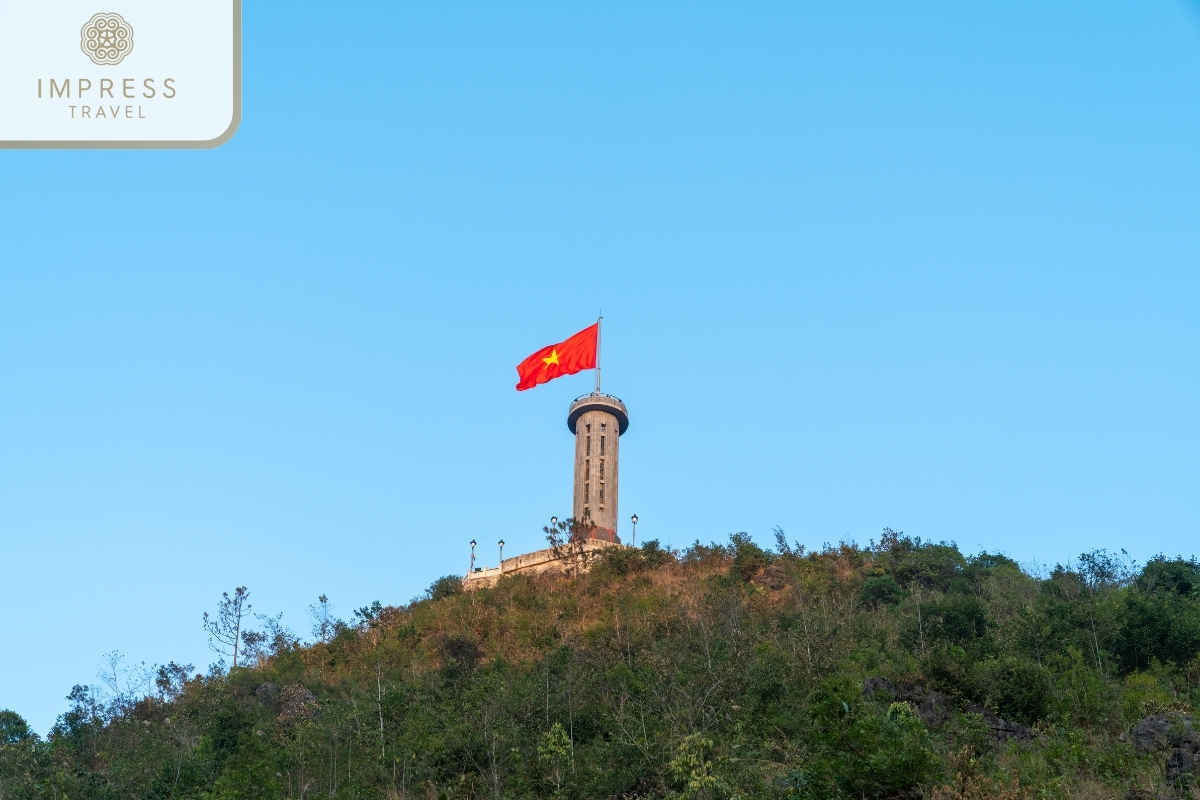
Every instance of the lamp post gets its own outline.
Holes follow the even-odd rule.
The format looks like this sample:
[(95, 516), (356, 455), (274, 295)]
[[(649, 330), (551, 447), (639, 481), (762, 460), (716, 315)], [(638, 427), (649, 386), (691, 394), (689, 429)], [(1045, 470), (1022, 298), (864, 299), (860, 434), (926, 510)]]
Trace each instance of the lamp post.
[(469, 568), (468, 576), (473, 575), (474, 571), (474, 566), (476, 557), (475, 554), (476, 541), (473, 538), (470, 543), (471, 549), (470, 570)]
[(636, 548), (636, 526), (638, 521), (638, 517), (635, 513), (631, 518), (633, 528), (632, 541), (632, 546)]
[(502, 538), (499, 542), (500, 562), (499, 566), (500, 574), (503, 574), (503, 548), (505, 543)]

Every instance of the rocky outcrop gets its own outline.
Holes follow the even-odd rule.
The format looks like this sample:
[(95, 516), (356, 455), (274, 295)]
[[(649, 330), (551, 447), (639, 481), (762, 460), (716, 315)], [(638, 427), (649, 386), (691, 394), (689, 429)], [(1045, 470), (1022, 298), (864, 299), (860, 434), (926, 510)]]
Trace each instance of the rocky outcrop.
[(761, 570), (758, 574), (751, 578), (750, 582), (755, 585), (765, 588), (771, 591), (778, 591), (786, 587), (786, 577), (782, 568), (777, 565), (769, 565)]
[(888, 680), (881, 677), (870, 677), (863, 682), (862, 691), (863, 695), (869, 699), (875, 699), (877, 694), (894, 699), (897, 697), (897, 688)]
[(1178, 714), (1155, 714), (1143, 718), (1130, 729), (1128, 738), (1139, 755), (1162, 751), (1174, 746), (1181, 741), (1196, 734), (1194, 718), (1190, 715)]
[[(938, 725), (946, 720), (955, 707), (952, 698), (940, 692), (929, 690), (919, 684), (894, 684), (883, 677), (872, 677), (863, 682), (863, 695), (875, 699), (885, 698), (912, 704), (920, 717), (927, 725)], [(1021, 724), (1005, 720), (989, 710), (977, 705), (967, 705), (962, 709), (966, 712), (980, 715), (992, 738), (1001, 742), (1011, 740), (1026, 742), (1032, 740), (1033, 734), (1029, 728)]]
[(1178, 795), (1182, 795), (1184, 791), (1196, 781), (1197, 774), (1200, 770), (1200, 731), (1193, 716), (1178, 713), (1150, 715), (1142, 719), (1129, 730), (1128, 739), (1138, 753), (1142, 755), (1167, 751), (1164, 768), (1166, 781)]
[(969, 713), (977, 714), (981, 716), (984, 724), (988, 727), (993, 738), (1002, 741), (1012, 740), (1022, 742), (1032, 741), (1033, 735), (1032, 730), (1021, 724), (1005, 720), (989, 710), (977, 705), (969, 705), (964, 709)]
[(268, 682), (262, 684), (256, 688), (255, 693), (256, 699), (264, 706), (276, 711), (278, 710), (278, 700), (280, 692), (279, 687), (273, 683)]
[(288, 724), (312, 718), (319, 708), (318, 700), (314, 694), (302, 686), (296, 685), (289, 685), (282, 690), (280, 697), (281, 710), (277, 719), (282, 724)]
[(1168, 783), (1177, 790), (1182, 790), (1192, 785), (1200, 768), (1200, 742), (1194, 737), (1169, 750), (1165, 766), (1165, 776)]

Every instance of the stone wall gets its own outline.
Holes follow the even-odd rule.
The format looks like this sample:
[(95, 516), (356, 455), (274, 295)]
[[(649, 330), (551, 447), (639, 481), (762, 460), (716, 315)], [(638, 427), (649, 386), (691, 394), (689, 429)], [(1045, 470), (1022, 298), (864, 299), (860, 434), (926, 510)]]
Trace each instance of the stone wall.
[[(463, 588), (468, 591), (495, 586), (500, 577), (515, 574), (540, 574), (549, 572), (564, 573), (575, 570), (587, 572), (589, 560), (600, 551), (613, 547), (624, 547), (624, 545), (611, 543), (600, 540), (590, 539), (582, 543), (576, 554), (559, 557), (551, 547), (503, 560), (500, 567), (479, 569), (475, 572), (463, 578)], [(569, 548), (561, 548), (560, 552), (566, 552)]]

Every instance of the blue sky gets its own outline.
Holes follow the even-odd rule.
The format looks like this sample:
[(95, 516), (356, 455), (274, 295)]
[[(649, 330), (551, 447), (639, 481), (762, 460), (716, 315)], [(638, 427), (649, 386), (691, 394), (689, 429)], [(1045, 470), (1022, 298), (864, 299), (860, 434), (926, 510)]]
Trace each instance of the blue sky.
[(243, 124), (231, 143), (212, 152), (0, 152), (0, 567), (7, 612), (0, 617), (0, 701), (46, 732), (74, 682), (93, 682), (102, 653), (118, 648), (130, 661), (211, 663), (200, 621), (225, 591), (246, 584), (255, 607), (308, 634), (305, 607), (325, 592), (341, 616), (372, 601), (407, 602), (442, 574), (465, 571), (472, 537), (490, 566), (500, 537), (512, 554), (540, 547), (547, 518), (570, 514), (572, 440), (564, 422), (568, 403), (592, 383), (590, 372), (517, 394), (515, 364), (592, 322), (603, 307), (605, 388), (627, 401), (632, 424), (622, 443), (621, 519), (639, 513), (639, 536), (682, 545), (746, 530), (766, 544), (775, 524), (810, 548), (847, 537), (865, 543), (884, 527), (1049, 564), (1093, 548), (1127, 549), (1134, 558), (1196, 551), (1200, 434), (1196, 411), (1200, 284), (1200, 14), (1192, 2), (1009, 2), (558, 4), (247, 4)]

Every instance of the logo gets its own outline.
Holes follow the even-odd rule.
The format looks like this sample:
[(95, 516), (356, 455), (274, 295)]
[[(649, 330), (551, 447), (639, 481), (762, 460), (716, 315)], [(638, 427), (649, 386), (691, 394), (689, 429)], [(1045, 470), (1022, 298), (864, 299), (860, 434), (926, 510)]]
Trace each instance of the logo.
[(118, 13), (97, 13), (81, 28), (81, 49), (97, 65), (118, 65), (133, 49), (133, 29)]

